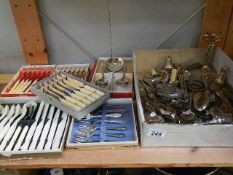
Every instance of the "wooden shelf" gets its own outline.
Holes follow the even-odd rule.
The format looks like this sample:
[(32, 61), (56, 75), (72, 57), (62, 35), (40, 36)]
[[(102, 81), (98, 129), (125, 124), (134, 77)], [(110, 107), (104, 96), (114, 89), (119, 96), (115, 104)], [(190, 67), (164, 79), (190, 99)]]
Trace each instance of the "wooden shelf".
[(64, 168), (83, 168), (90, 167), (88, 168), (124, 167), (233, 167), (233, 148), (134, 148), (130, 149), (118, 150), (93, 150), (89, 151), (77, 150), (67, 150), (61, 155), (55, 158), (46, 158), (42, 156), (38, 157), (39, 156), (29, 158), (19, 159), (0, 159), (0, 168), (18, 168), (22, 169), (27, 168), (53, 168), (57, 167)]
[(15, 74), (0, 74), (0, 84), (7, 84), (11, 79), (14, 75)]

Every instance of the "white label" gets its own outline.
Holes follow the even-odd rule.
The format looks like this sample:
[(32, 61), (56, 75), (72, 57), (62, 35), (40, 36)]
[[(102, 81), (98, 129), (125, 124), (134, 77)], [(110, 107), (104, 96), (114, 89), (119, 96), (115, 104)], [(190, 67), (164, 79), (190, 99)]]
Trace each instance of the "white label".
[(151, 129), (151, 131), (150, 129), (147, 135), (148, 136), (159, 138), (164, 138), (166, 134), (166, 131), (164, 130), (155, 129)]

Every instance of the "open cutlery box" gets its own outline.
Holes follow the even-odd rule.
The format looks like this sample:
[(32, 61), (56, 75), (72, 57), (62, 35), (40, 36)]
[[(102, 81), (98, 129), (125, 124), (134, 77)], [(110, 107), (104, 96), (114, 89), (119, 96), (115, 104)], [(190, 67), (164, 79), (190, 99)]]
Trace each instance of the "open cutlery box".
[(90, 75), (92, 71), (94, 71), (92, 66), (88, 64), (67, 64), (63, 65), (56, 65), (56, 67), (54, 73), (55, 74), (61, 72), (65, 72), (70, 74), (83, 80), (84, 80), (88, 81), (89, 79), (89, 75)]
[(111, 98), (105, 103), (82, 119), (80, 120), (73, 118), (72, 119), (66, 144), (66, 148), (89, 149), (107, 149), (112, 148), (110, 149), (129, 147), (136, 147), (138, 144), (138, 140), (136, 128), (136, 124), (134, 112), (133, 107), (133, 102), (131, 98)]
[(21, 67), (12, 79), (3, 90), (1, 93), (1, 98), (6, 97), (10, 99), (10, 97), (26, 96), (27, 97), (35, 96), (31, 91), (30, 87), (35, 83), (49, 76), (54, 72), (55, 66), (53, 65), (27, 65)]
[[(140, 95), (139, 87), (140, 83), (139, 80), (142, 79), (142, 75), (149, 72), (153, 66), (155, 68), (163, 67), (166, 57), (171, 56), (173, 59), (173, 63), (188, 65), (199, 62), (199, 63), (204, 64), (205, 58), (207, 51), (204, 49), (199, 49), (195, 48), (193, 49), (169, 49), (147, 50), (136, 50), (134, 53), (135, 62), (134, 69), (134, 76), (135, 90), (137, 106), (139, 121), (141, 144), (142, 147), (175, 147), (173, 146), (182, 147), (233, 147), (233, 141), (232, 137), (233, 129), (233, 124), (213, 124), (209, 125), (197, 124), (185, 124), (163, 123), (152, 123), (148, 122), (144, 110), (142, 103), (142, 99)], [(217, 48), (213, 61), (213, 67), (218, 73), (223, 66), (227, 66), (229, 69), (227, 76), (227, 81), (229, 85), (233, 86), (233, 63), (231, 59), (219, 48)]]
[[(110, 91), (111, 98), (128, 98), (132, 97), (133, 91), (133, 59), (129, 57), (120, 57), (124, 60), (124, 64), (122, 68), (122, 69), (116, 72), (112, 72), (106, 68), (106, 64), (109, 57), (99, 57), (95, 66), (95, 70), (92, 77), (92, 83), (95, 84), (95, 82), (103, 78), (102, 75), (103, 71), (104, 73), (104, 78), (107, 80), (108, 84), (104, 89), (106, 89)], [(125, 70), (125, 76), (129, 82), (127, 86), (118, 85), (116, 82), (122, 78), (124, 70)]]
[(15, 158), (36, 156), (34, 157), (47, 156), (45, 155), (55, 156), (62, 153), (63, 150), (70, 121), (70, 116), (57, 108), (49, 104), (39, 100), (35, 101), (26, 101), (19, 103), (16, 98), (3, 103), (1, 101), (0, 128), (1, 129), (0, 136), (0, 155), (3, 157)]
[(0, 98), (3, 99), (10, 99), (13, 97), (18, 97), (18, 96), (22, 97), (26, 100), (27, 99), (33, 99), (30, 97), (35, 97), (35, 96), (31, 91), (31, 86), (37, 82), (53, 74), (60, 72), (65, 72), (73, 75), (84, 80), (89, 81), (89, 75), (94, 71), (93, 66), (92, 66), (88, 64), (67, 64), (63, 65), (30, 65), (22, 66), (15, 75), (12, 79), (3, 90), (1, 93)]
[(55, 106), (65, 112), (78, 119), (80, 119), (86, 115), (106, 101), (109, 97), (109, 93), (106, 91), (94, 85), (76, 77), (65, 72), (61, 72), (44, 79), (37, 83), (32, 86), (32, 92), (38, 96), (43, 100)]

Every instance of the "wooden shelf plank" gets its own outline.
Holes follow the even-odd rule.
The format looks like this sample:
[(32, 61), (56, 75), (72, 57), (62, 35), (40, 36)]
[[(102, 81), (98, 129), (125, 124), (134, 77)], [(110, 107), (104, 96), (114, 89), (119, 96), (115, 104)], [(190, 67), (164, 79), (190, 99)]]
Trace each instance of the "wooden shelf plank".
[(93, 150), (89, 151), (77, 150), (66, 150), (61, 156), (54, 158), (38, 158), (38, 156), (29, 158), (28, 160), (24, 159), (6, 159), (0, 160), (0, 167), (3, 168), (53, 168), (57, 167), (64, 168), (84, 168), (89, 167), (89, 168), (126, 167), (233, 167), (233, 148), (135, 148), (130, 149), (118, 150)]
[(0, 74), (0, 84), (7, 84), (11, 79), (14, 75), (15, 74)]

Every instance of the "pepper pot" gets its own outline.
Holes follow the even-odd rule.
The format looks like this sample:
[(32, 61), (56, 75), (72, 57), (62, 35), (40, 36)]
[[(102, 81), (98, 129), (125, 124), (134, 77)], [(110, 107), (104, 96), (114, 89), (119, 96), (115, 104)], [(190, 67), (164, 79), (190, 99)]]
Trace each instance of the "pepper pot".
[(223, 85), (226, 79), (227, 73), (229, 72), (229, 68), (225, 66), (223, 67), (222, 67), (217, 77), (214, 81), (215, 83), (219, 85)]
[(166, 59), (166, 61), (163, 67), (163, 69), (164, 69), (168, 71), (170, 71), (174, 68), (172, 64), (172, 57), (168, 56)]

